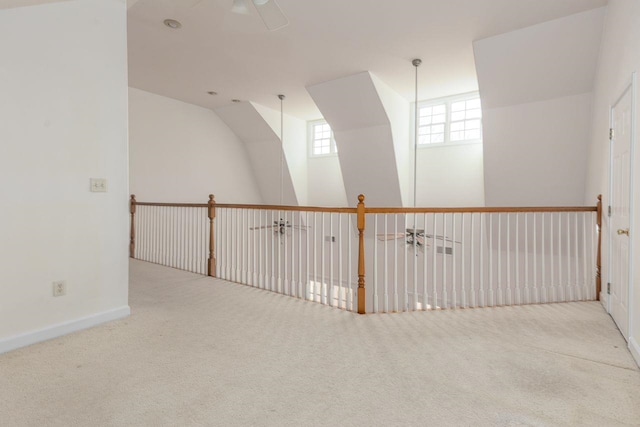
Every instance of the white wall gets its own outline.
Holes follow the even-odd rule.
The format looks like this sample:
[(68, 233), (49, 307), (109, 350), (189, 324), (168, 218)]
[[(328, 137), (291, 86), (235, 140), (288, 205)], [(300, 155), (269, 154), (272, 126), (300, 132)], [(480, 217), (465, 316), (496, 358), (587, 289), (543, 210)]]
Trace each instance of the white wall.
[(308, 205), (308, 200), (307, 146), (306, 141), (307, 133), (306, 122), (285, 113), (282, 117), (284, 130), (283, 135), (284, 143), (280, 142), (281, 128), (281, 116), (280, 112), (252, 102), (253, 106), (263, 119), (272, 129), (278, 138), (278, 142), (282, 144), (285, 158), (284, 167), (288, 169), (288, 173), (291, 177), (292, 184), (294, 189), (297, 201), (299, 205)]
[(321, 156), (308, 158), (308, 205), (315, 206), (344, 207), (353, 207), (358, 204), (357, 200), (348, 200), (346, 194), (338, 156)]
[(472, 144), (460, 144), (456, 145), (418, 148), (417, 177), (417, 200), (418, 206), (442, 207), (481, 207), (485, 205), (484, 181), (483, 144), (479, 143)]
[[(127, 93), (126, 7), (125, 0), (80, 0), (0, 11), (0, 94), (0, 141), (0, 193), (3, 198), (0, 227), (0, 293), (0, 352), (65, 333), (128, 314)], [(108, 193), (90, 193), (88, 183), (91, 177), (108, 179)], [(67, 281), (67, 296), (56, 298), (52, 297), (52, 281)]]
[[(629, 83), (633, 71), (640, 71), (640, 2), (633, 0), (610, 0), (607, 11), (597, 74), (595, 83), (590, 145), (589, 150), (589, 163), (584, 201), (591, 200), (594, 194), (602, 193), (604, 197), (604, 206), (608, 205), (609, 143), (608, 139), (609, 117), (609, 109)], [(631, 228), (634, 248), (634, 258), (633, 293), (630, 300), (632, 313), (630, 337), (631, 348), (636, 360), (640, 365), (640, 266), (640, 233), (634, 232), (640, 225), (640, 198), (637, 190), (640, 186), (640, 160), (638, 142), (638, 124), (640, 124), (640, 108), (636, 108), (636, 122), (635, 145), (636, 151), (634, 160), (635, 176), (634, 216)], [(607, 247), (608, 238), (606, 218), (605, 214), (603, 229), (603, 283), (608, 276)], [(640, 100), (640, 86), (635, 93), (636, 100)]]
[[(586, 172), (587, 151), (591, 116), (591, 93), (574, 95), (549, 100), (483, 110), (485, 198), (487, 206), (545, 206), (582, 205)], [(594, 206), (597, 193), (593, 194), (589, 203)]]
[(219, 203), (258, 203), (262, 202), (244, 145), (214, 111), (140, 90), (131, 88), (129, 93), (130, 113), (130, 191), (141, 201), (206, 203), (209, 194), (214, 194)]

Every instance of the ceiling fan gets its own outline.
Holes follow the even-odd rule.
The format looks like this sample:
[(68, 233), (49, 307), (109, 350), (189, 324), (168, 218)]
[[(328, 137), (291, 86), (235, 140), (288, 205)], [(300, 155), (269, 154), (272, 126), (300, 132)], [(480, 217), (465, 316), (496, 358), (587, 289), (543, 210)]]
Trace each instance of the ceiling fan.
[(309, 227), (307, 226), (293, 225), (289, 222), (281, 218), (278, 220), (274, 220), (272, 225), (261, 226), (255, 227), (251, 227), (250, 230), (273, 229), (274, 234), (283, 235), (290, 229), (295, 229), (299, 230), (304, 231)]
[[(239, 14), (250, 14), (250, 4), (255, 8), (268, 30), (275, 31), (288, 25), (289, 21), (275, 0), (233, 0), (231, 12)], [(192, 7), (197, 5), (206, 0), (197, 0)]]
[(452, 243), (461, 243), (460, 241), (456, 241), (442, 235), (435, 234), (426, 234), (424, 229), (414, 228), (407, 228), (404, 233), (378, 234), (377, 237), (379, 241), (383, 241), (399, 239), (404, 239), (407, 246), (415, 246), (423, 252), (425, 248), (429, 248), (432, 244), (427, 243), (426, 239), (442, 240), (443, 242)]

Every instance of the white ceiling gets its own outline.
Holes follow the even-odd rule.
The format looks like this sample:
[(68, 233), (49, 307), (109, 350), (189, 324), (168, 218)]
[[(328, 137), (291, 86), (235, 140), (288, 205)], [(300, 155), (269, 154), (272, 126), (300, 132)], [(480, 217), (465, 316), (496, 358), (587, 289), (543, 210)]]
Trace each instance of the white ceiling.
[(66, 1), (70, 0), (0, 0), (0, 9), (7, 9), (21, 7), (31, 6), (43, 4), (48, 3), (52, 3)]
[[(424, 61), (420, 69), (420, 99), (478, 90), (472, 42), (481, 39), (605, 5), (607, 0), (289, 0), (276, 0), (291, 22), (289, 26), (269, 33), (253, 8), (248, 16), (231, 13), (232, 0), (205, 0), (194, 6), (195, 0), (139, 0), (130, 6), (128, 27), (130, 86), (209, 108), (215, 108), (229, 103), (234, 98), (256, 102), (275, 109), (279, 108), (278, 93), (286, 94), (285, 108), (288, 113), (306, 120), (319, 118), (320, 114), (305, 87), (369, 70), (407, 99), (413, 99), (414, 72), (411, 59), (418, 57)], [(178, 19), (184, 26), (179, 30), (171, 30), (161, 23), (167, 18)], [(218, 96), (207, 95), (208, 90), (218, 91)]]

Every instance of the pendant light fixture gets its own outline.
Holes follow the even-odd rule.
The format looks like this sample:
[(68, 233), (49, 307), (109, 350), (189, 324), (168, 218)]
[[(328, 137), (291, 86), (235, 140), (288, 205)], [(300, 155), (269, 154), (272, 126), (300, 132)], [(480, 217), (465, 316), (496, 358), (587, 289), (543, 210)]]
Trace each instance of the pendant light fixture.
[(284, 176), (283, 172), (284, 166), (284, 135), (283, 137), (284, 123), (283, 100), (285, 99), (285, 95), (279, 93), (278, 97), (280, 100), (280, 139), (281, 143), (280, 152), (280, 205), (284, 204), (283, 203), (283, 192)]
[[(416, 58), (411, 61), (415, 69), (414, 103), (414, 146), (413, 189), (413, 208), (417, 207), (417, 165), (418, 143), (419, 120), (418, 101), (418, 68), (422, 61)], [(424, 238), (424, 229), (417, 229), (417, 214), (413, 213), (413, 228), (406, 228), (406, 243), (414, 247), (414, 252), (417, 247), (422, 248), (425, 243)]]
[(422, 62), (421, 59), (413, 59), (412, 63), (415, 69), (415, 93), (414, 116), (414, 164), (413, 177), (414, 181), (413, 190), (413, 207), (417, 207), (417, 156), (419, 123), (418, 94), (418, 68)]

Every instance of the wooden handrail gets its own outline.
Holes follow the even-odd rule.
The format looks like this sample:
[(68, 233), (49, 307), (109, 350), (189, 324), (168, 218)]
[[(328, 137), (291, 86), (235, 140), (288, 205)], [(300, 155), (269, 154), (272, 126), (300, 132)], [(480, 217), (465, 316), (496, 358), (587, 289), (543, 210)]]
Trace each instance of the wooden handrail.
[(209, 204), (187, 203), (168, 203), (148, 202), (135, 202), (136, 205), (145, 206), (171, 207), (186, 207), (203, 208), (207, 208)]
[(300, 211), (324, 213), (348, 213), (357, 214), (357, 208), (339, 207), (326, 207), (304, 206), (291, 206), (244, 204), (217, 204), (217, 208), (242, 209), (273, 210), (288, 211), (295, 211), (300, 212)]
[(595, 212), (598, 208), (587, 206), (576, 206), (572, 207), (471, 207), (449, 208), (419, 208), (421, 207), (412, 208), (370, 207), (366, 208), (366, 213), (370, 214), (415, 213), (544, 213), (548, 212), (552, 213), (561, 212)]
[[(597, 207), (593, 206), (559, 206), (557, 207), (453, 207), (449, 208), (435, 207), (365, 207), (365, 214), (429, 213), (535, 213), (548, 212), (552, 213), (561, 212), (597, 212)], [(341, 207), (294, 206), (276, 205), (246, 204), (227, 204), (215, 203), (216, 208), (241, 209), (272, 210), (303, 212), (334, 213), (342, 213), (357, 214), (357, 208)], [(187, 203), (139, 202), (135, 201), (135, 205), (146, 206), (208, 208), (209, 204)]]

